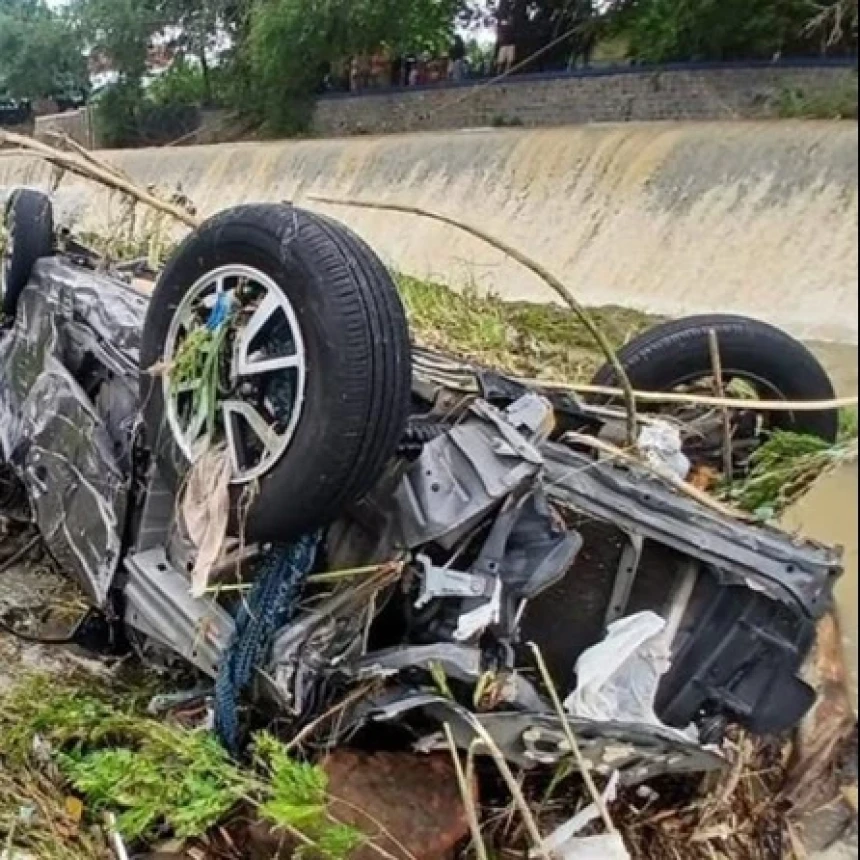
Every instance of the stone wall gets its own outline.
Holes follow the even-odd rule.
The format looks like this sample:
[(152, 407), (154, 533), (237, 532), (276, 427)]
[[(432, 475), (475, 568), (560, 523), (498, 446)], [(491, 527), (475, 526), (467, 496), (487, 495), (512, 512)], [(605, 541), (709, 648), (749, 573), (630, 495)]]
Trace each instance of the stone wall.
[(318, 102), (312, 132), (321, 137), (518, 125), (530, 127), (586, 123), (669, 120), (756, 119), (777, 115), (781, 98), (786, 92), (800, 91), (808, 95), (856, 82), (856, 69), (840, 65), (767, 65), (737, 67), (690, 67), (641, 70), (633, 68), (594, 71), (564, 76), (522, 76), (501, 84), (432, 87), (353, 96), (327, 96)]
[(50, 144), (57, 142), (52, 135), (59, 134), (66, 135), (82, 146), (89, 149), (97, 148), (97, 142), (89, 109), (85, 107), (77, 110), (72, 110), (61, 113), (36, 117), (34, 135), (37, 139)]

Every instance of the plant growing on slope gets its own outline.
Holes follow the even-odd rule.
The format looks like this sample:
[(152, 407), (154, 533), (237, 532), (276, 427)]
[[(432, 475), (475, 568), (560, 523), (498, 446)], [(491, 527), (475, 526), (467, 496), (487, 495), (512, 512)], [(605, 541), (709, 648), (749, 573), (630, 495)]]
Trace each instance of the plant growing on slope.
[(83, 797), (89, 813), (115, 812), (119, 831), (126, 840), (142, 843), (170, 833), (185, 838), (200, 837), (243, 803), (256, 808), (263, 819), (293, 834), (304, 845), (303, 853), (339, 860), (364, 841), (362, 833), (334, 820), (327, 811), (328, 781), (320, 767), (291, 759), (281, 743), (267, 733), (257, 737), (252, 768), (236, 764), (210, 733), (161, 722), (142, 715), (138, 702), (122, 706), (104, 689), (83, 695), (72, 684), (58, 685), (56, 678), (34, 677), (26, 678), (0, 699), (0, 769), (6, 775), (31, 773), (46, 750), (62, 779)]

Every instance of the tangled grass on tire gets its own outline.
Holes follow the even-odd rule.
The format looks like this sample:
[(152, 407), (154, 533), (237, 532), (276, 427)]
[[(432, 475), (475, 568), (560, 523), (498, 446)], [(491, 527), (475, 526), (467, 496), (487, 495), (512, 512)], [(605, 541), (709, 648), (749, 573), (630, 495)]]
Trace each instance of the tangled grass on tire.
[(194, 404), (191, 414), (196, 414), (199, 408), (206, 408), (205, 436), (211, 440), (215, 439), (217, 408), (219, 394), (222, 351), (227, 341), (231, 326), (229, 318), (214, 331), (202, 326), (189, 333), (178, 348), (176, 355), (168, 370), (172, 392), (189, 383), (199, 382), (199, 386), (194, 391)]

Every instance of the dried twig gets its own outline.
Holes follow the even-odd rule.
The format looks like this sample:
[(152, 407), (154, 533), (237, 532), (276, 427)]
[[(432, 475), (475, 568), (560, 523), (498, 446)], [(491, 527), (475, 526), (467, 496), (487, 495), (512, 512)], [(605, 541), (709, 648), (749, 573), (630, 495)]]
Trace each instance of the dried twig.
[(429, 218), (459, 229), (491, 245), (534, 273), (562, 298), (580, 320), (591, 335), (612, 367), (621, 388), (627, 411), (627, 426), (628, 442), (632, 446), (637, 438), (638, 428), (636, 413), (636, 402), (629, 378), (612, 345), (588, 311), (562, 282), (545, 267), (522, 252), (478, 228), (448, 216), (417, 207), (398, 204), (341, 199), (312, 195), (307, 198), (317, 203), (395, 212)]
[(471, 832), (473, 845), (479, 860), (489, 860), (489, 856), (484, 842), (477, 810), (471, 785), (460, 761), (459, 753), (449, 724), (445, 723), (443, 728), (450, 751), (457, 781), (460, 791), (468, 824)]
[(99, 159), (93, 155), (91, 151), (82, 146), (67, 134), (54, 131), (47, 131), (48, 135), (69, 150), (80, 156), (84, 160), (95, 168), (107, 171), (116, 177), (120, 178), (128, 182), (134, 182), (130, 177), (114, 165)]
[[(709, 344), (714, 380), (714, 392), (717, 398), (725, 399), (725, 390), (719, 340), (716, 330), (712, 329), (709, 332)], [(734, 472), (734, 455), (730, 412), (727, 407), (722, 407), (723, 449), (723, 468), (726, 479), (731, 479)]]
[(511, 794), (512, 799), (521, 815), (526, 829), (533, 844), (536, 853), (545, 860), (554, 860), (546, 846), (528, 802), (501, 749), (477, 717), (464, 709), (461, 714), (477, 736), (477, 740), (487, 751), (493, 759), (499, 771)]
[[(744, 399), (738, 398), (722, 398), (673, 392), (644, 391), (633, 389), (632, 394), (637, 401), (659, 404), (680, 404), (697, 405), (766, 412), (810, 412), (834, 410), (858, 406), (860, 399), (856, 396), (838, 398), (827, 400), (803, 401)], [(551, 381), (520, 377), (514, 377), (515, 381), (530, 386), (550, 390), (571, 391), (575, 393), (619, 397), (624, 394), (623, 390), (615, 387)]]
[(567, 433), (564, 440), (588, 447), (605, 454), (619, 461), (628, 463), (651, 472), (656, 476), (667, 482), (675, 489), (722, 516), (726, 516), (743, 521), (753, 521), (754, 517), (739, 510), (728, 506), (718, 501), (706, 492), (684, 481), (680, 477), (672, 478), (671, 474), (662, 472), (640, 459), (610, 443), (595, 437), (577, 433)]
[(41, 158), (56, 166), (124, 193), (144, 204), (173, 217), (192, 229), (198, 229), (203, 222), (200, 218), (189, 214), (186, 210), (179, 206), (161, 199), (117, 172), (115, 168), (107, 167), (91, 155), (86, 159), (75, 153), (69, 153), (20, 134), (0, 130), (0, 144), (11, 144), (27, 151), (31, 154)]
[(539, 647), (534, 643), (528, 643), (533, 653), (544, 684), (548, 691), (570, 745), (574, 758), (582, 776), (585, 785), (609, 833), (616, 834), (617, 830), (613, 822), (603, 798), (595, 783), (588, 763), (585, 759), (567, 714), (562, 704), (555, 684), (551, 676)]

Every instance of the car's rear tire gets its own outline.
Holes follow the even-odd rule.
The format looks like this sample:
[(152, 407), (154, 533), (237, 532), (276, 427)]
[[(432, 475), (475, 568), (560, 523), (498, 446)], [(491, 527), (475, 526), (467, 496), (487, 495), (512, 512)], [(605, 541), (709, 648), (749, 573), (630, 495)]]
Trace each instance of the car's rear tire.
[[(710, 332), (716, 331), (725, 378), (735, 377), (749, 382), (763, 398), (797, 401), (829, 400), (835, 397), (832, 382), (814, 355), (801, 343), (779, 329), (760, 321), (740, 316), (715, 314), (695, 316), (658, 325), (631, 341), (617, 352), (635, 389), (664, 392), (712, 375)], [(770, 427), (818, 436), (831, 443), (838, 437), (838, 413), (834, 409), (810, 412), (770, 413)], [(595, 385), (614, 386), (617, 382), (613, 368), (605, 364), (593, 379)]]
[(52, 255), (54, 248), (54, 233), (53, 210), (50, 198), (41, 192), (26, 188), (14, 190), (6, 205), (4, 220), (7, 234), (7, 242), (0, 270), (0, 293), (3, 315), (8, 318), (14, 318), (20, 296), (29, 281), (34, 264), (38, 259)]
[(252, 540), (284, 541), (328, 523), (375, 484), (388, 460), (394, 455), (407, 423), (411, 385), (411, 358), (407, 323), (397, 290), (387, 270), (367, 246), (343, 226), (328, 219), (284, 204), (242, 206), (217, 215), (189, 237), (172, 257), (157, 284), (145, 324), (141, 353), (143, 405), (148, 440), (166, 476), (178, 488), (191, 464), (167, 422), (167, 400), (171, 395), (165, 377), (144, 372), (164, 360), (171, 321), (192, 285), (225, 267), (245, 267), (262, 281), (276, 286), (294, 312), (306, 360), (301, 413), (286, 451), (258, 481), (256, 498), (241, 525)]

